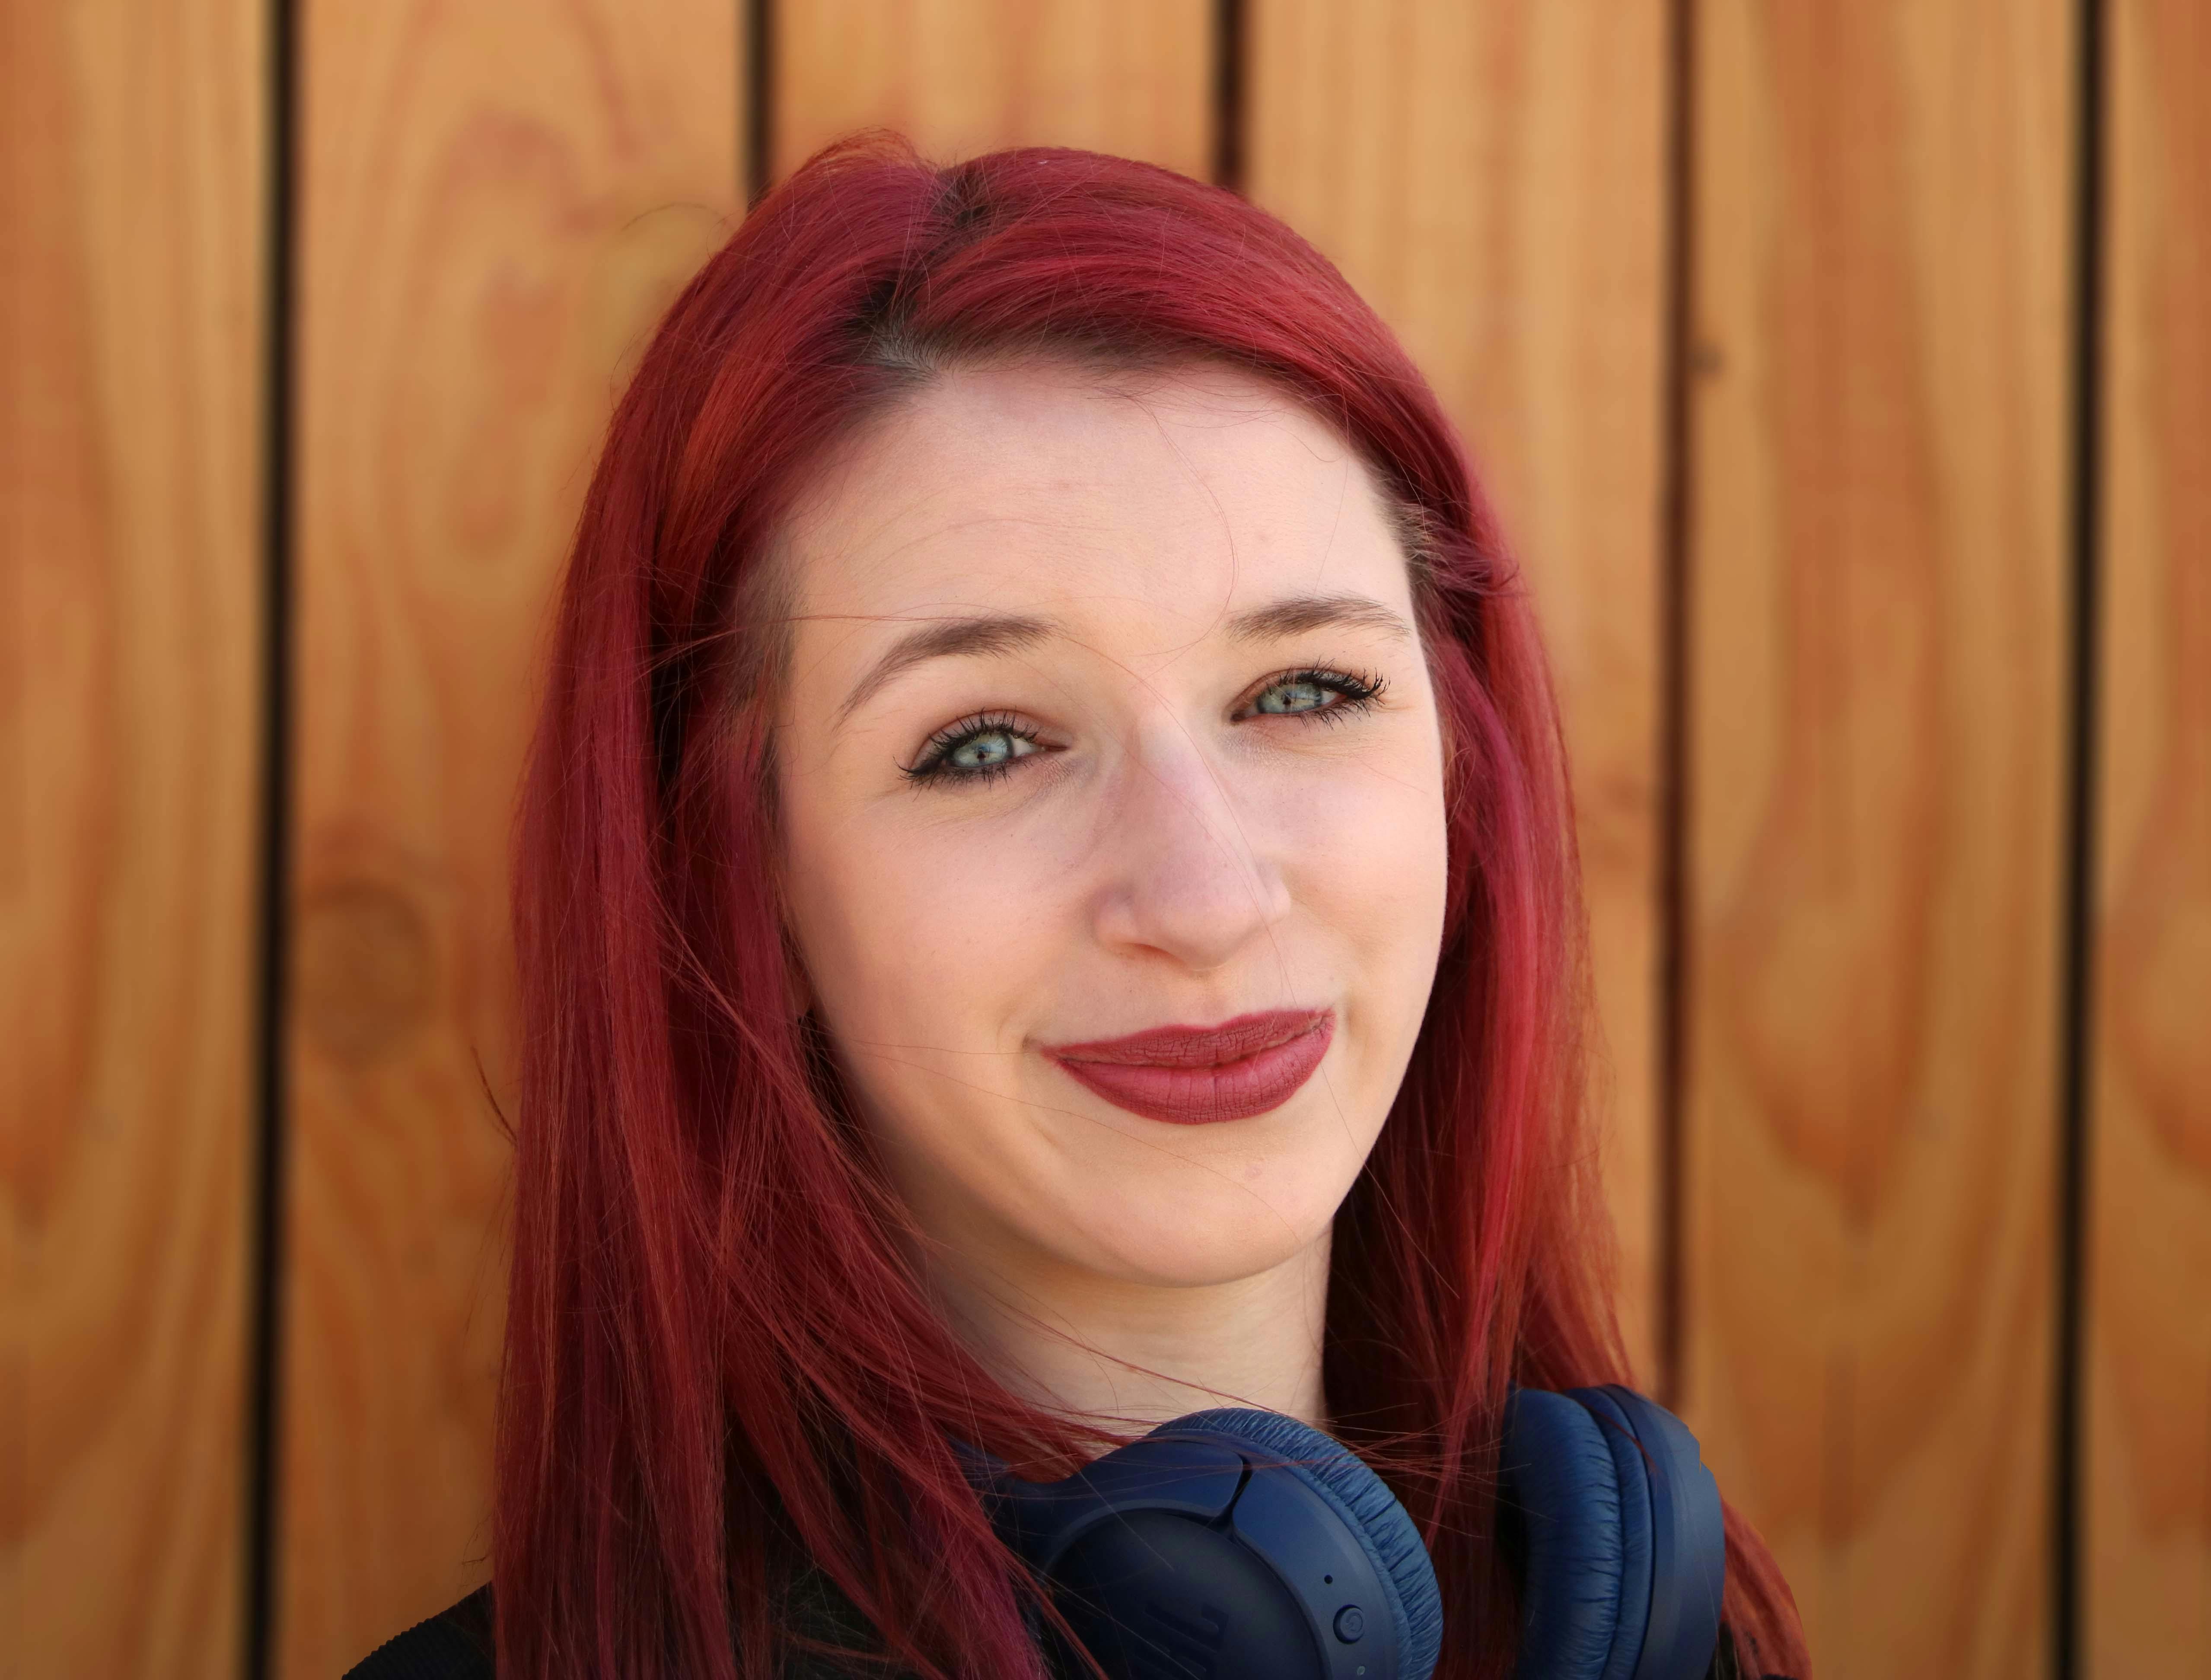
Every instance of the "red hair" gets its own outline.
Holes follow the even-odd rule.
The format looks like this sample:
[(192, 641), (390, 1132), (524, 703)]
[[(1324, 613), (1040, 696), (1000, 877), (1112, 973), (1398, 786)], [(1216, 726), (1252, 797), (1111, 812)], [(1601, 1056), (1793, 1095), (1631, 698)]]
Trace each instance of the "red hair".
[[(1138, 163), (1072, 151), (1010, 150), (936, 171), (892, 142), (833, 148), (767, 196), (669, 311), (616, 413), (578, 525), (518, 822), (514, 922), (524, 1004), (512, 1283), (500, 1412), (494, 1553), (500, 1669), (509, 1677), (769, 1677), (795, 1640), (781, 1561), (805, 1556), (872, 1624), (884, 1653), (919, 1674), (991, 1680), (1041, 1672), (1026, 1622), (1027, 1584), (972, 1497), (949, 1438), (1046, 1457), (1086, 1447), (988, 1377), (933, 1312), (895, 1235), (898, 1219), (797, 1004), (775, 897), (766, 690), (775, 680), (758, 567), (803, 475), (832, 442), (950, 364), (1007, 354), (1235, 365), (1268, 379), (1342, 431), (1401, 506), (1447, 741), (1450, 906), (1440, 967), (1411, 1066), (1376, 1149), (1337, 1218), (1324, 1361), (1334, 1423), (1392, 1480), (1427, 1539), (1450, 1611), (1439, 1680), (1500, 1674), (1511, 1659), (1516, 1594), (1492, 1521), (1499, 1418), (1508, 1383), (1555, 1388), (1628, 1379), (1609, 1295), (1613, 1248), (1583, 1098), (1584, 934), (1558, 718), (1529, 602), (1450, 424), (1393, 336), (1327, 262), (1280, 222), (1228, 192)], [(1731, 1518), (1729, 1620), (1765, 1665), (1807, 1671), (1789, 1594), (1756, 1537)]]

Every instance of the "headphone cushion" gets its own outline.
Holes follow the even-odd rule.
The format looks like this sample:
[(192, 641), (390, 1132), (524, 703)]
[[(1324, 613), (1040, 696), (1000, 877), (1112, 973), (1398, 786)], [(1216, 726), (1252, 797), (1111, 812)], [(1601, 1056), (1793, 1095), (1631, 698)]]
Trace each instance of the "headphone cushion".
[[(1564, 1395), (1524, 1388), (1515, 1392), (1508, 1404), (1502, 1467), (1505, 1499), (1524, 1519), (1528, 1553), (1521, 1653), (1516, 1672), (1530, 1680), (1610, 1680), (1615, 1637), (1620, 1625), (1626, 1561), (1619, 1470), (1605, 1432), (1585, 1407)], [(1645, 1604), (1647, 1611), (1649, 1566), (1645, 1563)], [(1640, 1650), (1639, 1629), (1632, 1642)]]
[(1725, 1577), (1724, 1515), (1716, 1482), (1703, 1463), (1695, 1437), (1675, 1416), (1632, 1390), (1611, 1385), (1601, 1390), (1573, 1390), (1572, 1397), (1592, 1406), (1603, 1400), (1634, 1435), (1637, 1483), (1648, 1497), (1651, 1559), (1650, 1605), (1632, 1680), (1681, 1680), (1706, 1674), (1717, 1646), (1723, 1607)]
[(1221, 1436), (1258, 1450), (1298, 1477), (1336, 1510), (1359, 1539), (1382, 1579), (1393, 1585), (1402, 1672), (1422, 1676), (1431, 1673), (1440, 1655), (1443, 1626), (1440, 1592), (1426, 1547), (1408, 1514), (1385, 1484), (1357, 1454), (1341, 1442), (1287, 1415), (1230, 1407), (1200, 1412), (1161, 1426), (1154, 1435), (1200, 1433)]
[(1654, 1586), (1655, 1543), (1652, 1497), (1645, 1453), (1635, 1424), (1612, 1395), (1601, 1388), (1572, 1390), (1571, 1397), (1593, 1414), (1611, 1454), (1620, 1501), (1622, 1556), (1619, 1617), (1611, 1655), (1602, 1671), (1602, 1680), (1633, 1680), (1647, 1636)]

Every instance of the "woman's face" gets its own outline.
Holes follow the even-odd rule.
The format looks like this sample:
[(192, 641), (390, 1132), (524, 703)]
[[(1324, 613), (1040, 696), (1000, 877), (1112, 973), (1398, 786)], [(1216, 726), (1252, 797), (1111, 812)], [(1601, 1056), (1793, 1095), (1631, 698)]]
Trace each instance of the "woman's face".
[(1184, 1286), (1255, 1277), (1319, 1242), (1386, 1118), (1432, 987), (1445, 908), (1445, 851), (1439, 730), (1402, 552), (1368, 471), (1330, 430), (1259, 381), (1212, 369), (1133, 379), (1034, 366), (952, 372), (840, 453), (793, 516), (786, 553), (797, 619), (778, 732), (788, 910), (818, 1012), (898, 1187), (928, 1237), (1005, 1277), (1065, 1273)]

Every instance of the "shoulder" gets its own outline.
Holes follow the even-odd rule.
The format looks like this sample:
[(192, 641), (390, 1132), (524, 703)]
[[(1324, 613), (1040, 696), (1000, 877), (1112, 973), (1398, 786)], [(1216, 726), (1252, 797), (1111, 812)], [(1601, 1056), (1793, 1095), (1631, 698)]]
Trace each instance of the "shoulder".
[(488, 1585), (457, 1604), (390, 1640), (348, 1671), (343, 1680), (491, 1680), (494, 1674), (491, 1588)]
[[(343, 1680), (494, 1680), (493, 1588), (488, 1584), (457, 1604), (386, 1641), (347, 1672)], [(849, 1680), (863, 1675), (887, 1680), (881, 1659), (873, 1653), (874, 1635), (868, 1623), (822, 1574), (810, 1568), (802, 1572), (790, 1587), (785, 1610), (791, 1627), (808, 1647), (787, 1668), (794, 1680)]]

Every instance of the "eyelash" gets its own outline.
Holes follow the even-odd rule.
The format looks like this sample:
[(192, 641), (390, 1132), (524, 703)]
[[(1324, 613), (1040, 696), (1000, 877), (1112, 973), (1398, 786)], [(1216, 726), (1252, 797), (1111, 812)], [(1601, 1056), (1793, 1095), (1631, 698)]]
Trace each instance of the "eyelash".
[[(1274, 674), (1254, 686), (1232, 715), (1233, 722), (1264, 716), (1339, 722), (1343, 712), (1366, 712), (1387, 690), (1387, 680), (1379, 674), (1309, 666)], [(942, 781), (975, 786), (1008, 776), (1026, 754), (1013, 756), (996, 764), (967, 771), (949, 769), (951, 756), (969, 741), (1001, 734), (1042, 750), (1044, 743), (1017, 718), (1006, 713), (984, 713), (950, 724), (930, 736), (916, 762), (903, 771), (917, 785)], [(1258, 698), (1272, 689), (1303, 683), (1340, 695), (1337, 703), (1302, 712), (1262, 714), (1254, 710)]]
[[(1378, 673), (1360, 673), (1332, 668), (1310, 667), (1290, 669), (1268, 677), (1251, 689), (1233, 716), (1239, 721), (1256, 715), (1319, 719), (1336, 722), (1343, 721), (1341, 714), (1366, 712), (1376, 704), (1388, 686), (1386, 680)], [(1342, 697), (1338, 703), (1301, 713), (1257, 714), (1253, 709), (1259, 697), (1273, 689), (1301, 683), (1332, 692)]]
[(931, 734), (914, 764), (904, 771), (917, 784), (942, 780), (974, 785), (997, 779), (1009, 773), (1020, 758), (1010, 758), (997, 764), (972, 771), (954, 771), (948, 767), (952, 754), (969, 741), (1000, 733), (1041, 749), (1043, 743), (1017, 718), (1005, 713), (984, 713), (950, 724)]

